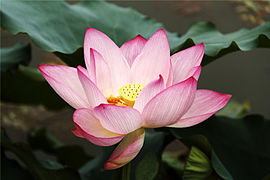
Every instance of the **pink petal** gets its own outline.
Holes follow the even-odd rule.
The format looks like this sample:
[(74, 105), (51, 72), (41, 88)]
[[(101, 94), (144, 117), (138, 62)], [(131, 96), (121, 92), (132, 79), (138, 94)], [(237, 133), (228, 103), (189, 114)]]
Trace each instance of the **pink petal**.
[(174, 124), (169, 126), (170, 127), (187, 127), (195, 125), (207, 119), (215, 113), (226, 105), (229, 100), (231, 96), (232, 95), (222, 94), (214, 91), (208, 90), (197, 90), (195, 98), (193, 103), (188, 111)]
[(140, 114), (137, 110), (129, 107), (119, 106), (107, 104), (102, 104), (94, 108), (94, 112), (95, 116), (99, 119), (103, 127), (113, 132), (121, 134), (127, 134), (141, 127), (142, 122)]
[(142, 90), (138, 96), (133, 107), (134, 108), (141, 112), (143, 111), (143, 109), (145, 106), (153, 97), (164, 89), (165, 89), (165, 86), (164, 81), (162, 76), (160, 75), (159, 79), (155, 80), (151, 82), (145, 87)]
[(166, 87), (168, 87), (172, 85), (173, 81), (173, 70), (171, 60), (170, 62), (170, 66), (168, 78), (166, 85)]
[(199, 66), (202, 60), (204, 52), (204, 44), (202, 43), (197, 45), (181, 51), (171, 56), (172, 65), (173, 69), (173, 84), (175, 84), (184, 80), (187, 78), (188, 78), (188, 74), (193, 67), (195, 66)]
[(74, 123), (76, 127), (76, 131), (73, 131), (76, 136), (78, 134), (84, 137), (91, 142), (97, 145), (104, 146), (109, 146), (117, 143), (120, 142), (124, 135), (119, 134), (111, 132), (102, 127), (102, 126), (99, 121), (93, 114), (92, 110), (84, 108), (75, 111), (73, 117)]
[(91, 49), (90, 47), (90, 51), (89, 60), (87, 61), (85, 60), (86, 67), (89, 75), (90, 80), (95, 83), (96, 83), (96, 64), (95, 57), (93, 51), (92, 47)]
[(142, 115), (144, 123), (143, 127), (157, 128), (175, 123), (181, 116), (185, 114), (191, 105), (194, 99), (197, 85), (197, 81), (192, 77), (189, 79), (175, 85), (169, 87), (158, 94), (148, 102), (143, 111)]
[(107, 101), (103, 94), (100, 91), (96, 86), (82, 71), (82, 67), (80, 66), (77, 67), (78, 76), (85, 91), (89, 103), (91, 108), (93, 108), (101, 104), (107, 103)]
[(111, 73), (109, 68), (102, 55), (95, 50), (94, 49), (90, 49), (92, 60), (95, 65), (95, 74), (96, 84), (97, 86), (106, 97), (110, 97), (112, 95), (117, 93), (117, 91), (113, 92), (112, 85), (111, 77)]
[(193, 76), (197, 81), (198, 81), (201, 71), (201, 66), (196, 66), (192, 68), (191, 69), (189, 73), (188, 72), (187, 78), (183, 79), (185, 80)]
[(170, 65), (170, 50), (168, 41), (167, 36), (164, 30), (161, 29), (156, 32), (152, 36), (147, 42), (141, 52), (134, 61), (134, 62), (131, 68), (131, 81), (134, 83), (145, 85), (154, 80), (161, 74), (165, 81), (166, 83), (169, 75)]
[(120, 49), (125, 57), (130, 67), (131, 67), (135, 59), (141, 52), (144, 46), (147, 41), (145, 38), (140, 35), (137, 35), (136, 37), (128, 41), (121, 46)]
[(78, 77), (76, 69), (71, 67), (60, 65), (40, 65), (39, 68), (40, 71), (44, 77), (60, 97), (64, 99), (67, 103), (76, 109), (78, 108), (89, 107), (89, 104), (86, 95)]
[(120, 144), (116, 147), (108, 161), (105, 163), (104, 168), (106, 170), (110, 170), (118, 168), (123, 166), (129, 162), (136, 157), (143, 145), (145, 133), (145, 130), (142, 128), (131, 133), (124, 137)]
[(84, 138), (84, 137), (77, 128), (74, 128), (70, 131), (72, 131), (72, 133), (78, 137)]
[(129, 66), (119, 47), (107, 36), (103, 33), (97, 30), (92, 28), (88, 28), (85, 34), (84, 45), (84, 53), (86, 64), (90, 61), (90, 48), (92, 48), (99, 52), (103, 57), (105, 61), (108, 65), (110, 69), (111, 73), (111, 77), (113, 84), (113, 89), (117, 90), (122, 86), (129, 83)]

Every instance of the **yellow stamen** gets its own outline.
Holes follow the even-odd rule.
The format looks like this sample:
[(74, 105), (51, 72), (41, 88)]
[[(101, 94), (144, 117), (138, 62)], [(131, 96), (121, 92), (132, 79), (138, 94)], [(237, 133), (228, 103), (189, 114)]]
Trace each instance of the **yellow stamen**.
[(122, 86), (119, 90), (120, 100), (122, 100), (124, 104), (125, 104), (130, 107), (134, 107), (133, 106), (137, 97), (141, 91), (144, 87), (143, 85), (139, 84), (129, 84)]

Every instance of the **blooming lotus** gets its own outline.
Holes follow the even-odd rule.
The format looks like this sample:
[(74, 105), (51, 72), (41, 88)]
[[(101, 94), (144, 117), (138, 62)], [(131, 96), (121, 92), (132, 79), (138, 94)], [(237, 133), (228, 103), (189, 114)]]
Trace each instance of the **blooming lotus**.
[(106, 163), (104, 169), (116, 169), (126, 164), (134, 158), (139, 152), (143, 145), (145, 133), (144, 128), (151, 128), (168, 127), (181, 128), (195, 125), (205, 120), (227, 104), (231, 96), (230, 95), (222, 94), (209, 90), (197, 90), (197, 83), (201, 70), (200, 64), (204, 54), (204, 46), (202, 43), (182, 51), (170, 56), (170, 49), (168, 40), (165, 31), (161, 29), (156, 32), (147, 40), (139, 35), (123, 44), (120, 48), (107, 36), (103, 33), (93, 28), (88, 28), (85, 35), (84, 44), (84, 53), (86, 68), (79, 66), (76, 68), (59, 65), (40, 65), (39, 69), (52, 88), (70, 105), (76, 109), (73, 116), (75, 127), (72, 131), (75, 135), (84, 138), (97, 145), (104, 146), (109, 146), (119, 143)]

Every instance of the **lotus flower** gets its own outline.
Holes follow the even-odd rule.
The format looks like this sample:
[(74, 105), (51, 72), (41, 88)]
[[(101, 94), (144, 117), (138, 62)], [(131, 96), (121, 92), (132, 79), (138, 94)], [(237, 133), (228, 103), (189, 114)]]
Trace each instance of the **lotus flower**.
[(230, 95), (222, 94), (209, 90), (197, 90), (197, 81), (199, 77), (201, 69), (200, 64), (202, 60), (204, 52), (204, 46), (202, 43), (182, 51), (170, 56), (170, 49), (168, 40), (165, 31), (161, 29), (156, 32), (147, 40), (139, 35), (123, 44), (120, 48), (108, 37), (104, 33), (92, 28), (88, 28), (85, 35), (84, 44), (84, 53), (86, 68), (79, 66), (76, 68), (58, 65), (40, 65), (39, 69), (52, 88), (70, 105), (76, 109), (73, 117), (75, 126), (73, 133), (78, 136), (84, 138), (97, 145), (104, 146), (109, 146), (119, 143), (109, 159), (105, 164), (104, 169), (116, 169), (126, 164), (134, 158), (139, 152), (143, 145), (145, 133), (144, 128), (152, 128), (167, 127), (182, 128), (195, 125), (205, 120), (227, 104), (231, 96)]

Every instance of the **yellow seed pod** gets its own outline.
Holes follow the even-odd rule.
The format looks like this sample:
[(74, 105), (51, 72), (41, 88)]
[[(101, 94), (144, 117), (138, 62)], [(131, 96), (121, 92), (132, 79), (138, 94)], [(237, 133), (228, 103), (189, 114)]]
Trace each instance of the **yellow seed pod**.
[(139, 84), (128, 84), (123, 86), (119, 89), (119, 93), (121, 100), (125, 102), (129, 107), (133, 107), (134, 104), (137, 97), (141, 91), (144, 87), (143, 85)]

